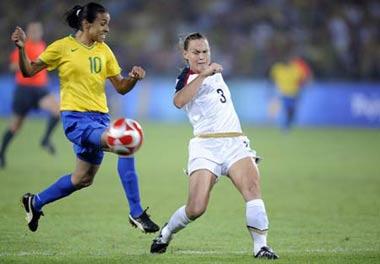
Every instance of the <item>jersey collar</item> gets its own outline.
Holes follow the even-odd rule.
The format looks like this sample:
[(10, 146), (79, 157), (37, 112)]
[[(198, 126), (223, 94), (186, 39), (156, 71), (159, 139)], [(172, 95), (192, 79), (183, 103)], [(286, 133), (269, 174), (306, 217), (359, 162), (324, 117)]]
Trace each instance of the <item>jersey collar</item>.
[(71, 33), (69, 36), (70, 40), (71, 39), (78, 44), (85, 48), (89, 50), (93, 49), (97, 44), (99, 42), (94, 42), (91, 46), (87, 46), (77, 40), (76, 39)]

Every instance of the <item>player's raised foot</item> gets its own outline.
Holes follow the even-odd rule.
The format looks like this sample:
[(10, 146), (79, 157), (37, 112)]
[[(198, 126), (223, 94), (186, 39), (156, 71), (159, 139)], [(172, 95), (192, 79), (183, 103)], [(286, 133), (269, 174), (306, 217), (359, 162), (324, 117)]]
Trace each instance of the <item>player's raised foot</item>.
[(41, 142), (41, 147), (49, 153), (49, 154), (54, 155), (56, 154), (56, 150), (53, 144), (48, 140), (45, 140)]
[(38, 222), (41, 215), (44, 215), (42, 211), (38, 211), (34, 208), (33, 203), (33, 199), (36, 196), (30, 193), (25, 193), (27, 194), (24, 194), (21, 200), (23, 206), (26, 213), (26, 218), (28, 225), (29, 229), (33, 232), (35, 232), (37, 230), (38, 226)]
[(154, 233), (158, 231), (159, 230), (159, 226), (150, 219), (150, 214), (149, 216), (146, 212), (148, 209), (149, 208), (145, 209), (141, 215), (137, 217), (133, 217), (130, 213), (129, 216), (129, 221), (131, 224), (133, 226), (139, 229), (145, 233)]
[(270, 247), (264, 246), (258, 251), (258, 252), (255, 256), (255, 258), (262, 259), (278, 259), (279, 257)]
[(167, 224), (165, 224), (162, 228), (159, 234), (156, 238), (154, 238), (152, 243), (151, 246), (150, 252), (153, 254), (160, 254), (165, 253), (171, 239), (170, 239), (167, 241), (165, 241), (163, 240), (162, 231)]

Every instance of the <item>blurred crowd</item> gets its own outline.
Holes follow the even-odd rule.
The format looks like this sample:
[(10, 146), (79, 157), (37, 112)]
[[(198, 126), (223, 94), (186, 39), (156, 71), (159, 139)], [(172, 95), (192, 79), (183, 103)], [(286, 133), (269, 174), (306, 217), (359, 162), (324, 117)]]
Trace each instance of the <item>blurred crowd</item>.
[[(99, 2), (105, 5), (111, 13), (111, 31), (107, 42), (117, 54), (122, 66), (137, 64), (144, 66), (148, 72), (157, 75), (176, 75), (183, 62), (179, 53), (179, 39), (190, 32), (199, 31), (205, 34), (211, 42), (213, 60), (222, 64), (226, 75), (248, 78), (266, 78), (270, 67), (277, 61), (290, 56), (303, 57), (309, 64), (313, 71), (314, 77), (318, 79), (351, 80), (380, 80), (380, 1), (376, 0), (347, 1), (335, 0), (198, 0), (191, 1), (171, 0), (109, 0)], [(71, 32), (64, 24), (63, 13), (77, 3), (82, 4), (88, 1), (40, 0), (36, 1), (12, 0), (2, 0), (0, 4), (0, 31), (4, 37), (0, 40), (0, 50), (10, 52), (13, 46), (8, 38), (16, 25), (24, 26), (29, 21), (40, 20), (45, 26), (45, 38), (48, 43)], [(8, 69), (8, 56), (3, 54), (0, 59), (0, 68), (3, 73)]]

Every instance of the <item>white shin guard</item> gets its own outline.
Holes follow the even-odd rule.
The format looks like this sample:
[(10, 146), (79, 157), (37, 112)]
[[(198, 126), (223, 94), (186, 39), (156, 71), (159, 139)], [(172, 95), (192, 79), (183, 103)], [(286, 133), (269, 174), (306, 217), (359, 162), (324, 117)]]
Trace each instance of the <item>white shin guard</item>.
[(183, 205), (185, 206), (180, 207), (171, 217), (168, 223), (163, 229), (161, 233), (162, 237), (162, 239), (166, 242), (168, 242), (171, 238), (172, 234), (176, 233), (187, 226), (191, 221), (187, 216), (186, 214), (185, 207), (187, 206)]
[(264, 203), (262, 199), (256, 199), (250, 201), (246, 203), (246, 216), (247, 226), (251, 234), (252, 238), (254, 242), (254, 254), (256, 254), (262, 247), (267, 245), (267, 231), (269, 226), (269, 222), (267, 216)]

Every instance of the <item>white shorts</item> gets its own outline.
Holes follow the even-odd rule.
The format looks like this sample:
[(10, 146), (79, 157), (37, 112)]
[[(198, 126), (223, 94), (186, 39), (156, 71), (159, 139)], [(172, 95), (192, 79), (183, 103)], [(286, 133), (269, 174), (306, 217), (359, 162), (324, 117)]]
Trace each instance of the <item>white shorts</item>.
[(246, 157), (251, 157), (257, 159), (256, 152), (250, 148), (249, 139), (245, 136), (238, 136), (240, 137), (218, 138), (200, 138), (196, 137), (190, 140), (189, 145), (189, 155), (187, 173), (189, 175), (195, 171), (201, 169), (206, 169), (210, 171), (218, 177), (222, 175), (228, 175), (229, 168), (237, 161)]

